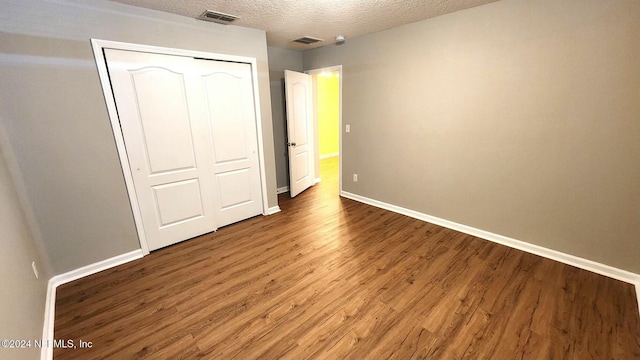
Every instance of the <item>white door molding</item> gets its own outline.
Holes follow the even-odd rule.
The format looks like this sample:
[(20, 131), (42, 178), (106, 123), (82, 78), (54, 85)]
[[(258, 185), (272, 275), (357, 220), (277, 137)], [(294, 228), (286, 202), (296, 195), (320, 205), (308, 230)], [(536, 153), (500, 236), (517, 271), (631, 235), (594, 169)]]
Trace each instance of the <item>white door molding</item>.
[(250, 64), (251, 68), (253, 85), (254, 107), (256, 124), (262, 196), (262, 213), (265, 215), (269, 213), (264, 154), (264, 146), (262, 136), (262, 128), (258, 84), (257, 62), (255, 58), (231, 55), (162, 47), (95, 39), (91, 39), (92, 47), (109, 117), (111, 124), (130, 202), (142, 251), (144, 255), (150, 254), (147, 239), (142, 220), (141, 210), (138, 204), (138, 200), (135, 190), (132, 173), (128, 165), (128, 156), (120, 126), (115, 100), (112, 91), (104, 53), (104, 49), (124, 50), (190, 57), (196, 58), (227, 61)]

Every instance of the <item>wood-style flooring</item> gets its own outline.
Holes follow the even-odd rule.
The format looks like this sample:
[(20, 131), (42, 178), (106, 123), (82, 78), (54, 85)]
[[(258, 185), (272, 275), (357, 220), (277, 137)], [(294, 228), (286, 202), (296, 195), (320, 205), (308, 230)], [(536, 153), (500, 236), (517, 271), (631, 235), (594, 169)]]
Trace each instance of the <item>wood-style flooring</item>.
[(335, 159), (322, 162), (323, 181), (292, 200), (285, 193), (279, 197), (281, 212), (271, 216), (259, 216), (182, 243), (155, 252), (139, 260), (60, 286), (56, 295), (55, 338), (91, 341), (91, 349), (55, 349), (55, 359), (407, 359), (640, 359), (640, 322), (635, 292), (632, 285), (394, 213), (339, 197), (336, 178), (337, 166)]

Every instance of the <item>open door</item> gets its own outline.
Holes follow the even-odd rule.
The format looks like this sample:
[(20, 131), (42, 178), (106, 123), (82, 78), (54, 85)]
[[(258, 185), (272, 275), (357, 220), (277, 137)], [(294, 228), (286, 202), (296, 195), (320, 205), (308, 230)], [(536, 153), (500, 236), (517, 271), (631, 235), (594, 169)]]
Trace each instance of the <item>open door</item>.
[(315, 176), (315, 166), (313, 126), (312, 99), (312, 80), (310, 75), (287, 70), (285, 70), (285, 89), (286, 103), (288, 144), (289, 154), (290, 196), (294, 197), (314, 184)]

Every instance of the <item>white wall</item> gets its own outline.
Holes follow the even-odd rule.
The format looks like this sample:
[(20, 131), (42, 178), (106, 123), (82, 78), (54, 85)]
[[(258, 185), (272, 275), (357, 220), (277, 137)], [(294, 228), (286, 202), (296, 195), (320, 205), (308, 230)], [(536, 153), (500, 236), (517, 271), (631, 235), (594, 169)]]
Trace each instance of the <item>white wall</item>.
[[(343, 64), (343, 124), (351, 124), (351, 134), (343, 133), (343, 189), (349, 192), (630, 271), (640, 272), (640, 0), (505, 0), (349, 40), (344, 45), (324, 47), (303, 52), (305, 70)], [(359, 173), (358, 183), (351, 182), (352, 173)]]
[(0, 118), (7, 133), (10, 147), (16, 158), (23, 185), (55, 274), (62, 273), (139, 248), (135, 227), (90, 44), (92, 38), (253, 57), (257, 59), (259, 80), (258, 84), (262, 122), (269, 206), (277, 206), (275, 161), (274, 156), (266, 36), (264, 31), (233, 26), (226, 26), (101, 0), (24, 0), (20, 1), (0, 0), (0, 102)]

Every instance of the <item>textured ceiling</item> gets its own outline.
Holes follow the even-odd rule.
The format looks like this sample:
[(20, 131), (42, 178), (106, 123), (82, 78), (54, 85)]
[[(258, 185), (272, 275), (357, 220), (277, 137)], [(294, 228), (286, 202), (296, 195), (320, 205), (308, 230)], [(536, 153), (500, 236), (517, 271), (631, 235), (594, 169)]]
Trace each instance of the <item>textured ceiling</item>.
[[(341, 33), (348, 39), (371, 33), (492, 2), (497, 0), (111, 0), (117, 2), (181, 15), (194, 18), (200, 16), (204, 10), (211, 10), (239, 16), (234, 25), (266, 30), (268, 45), (296, 50), (304, 50), (335, 43), (335, 37)], [(326, 40), (310, 45), (299, 44), (290, 41), (303, 36), (310, 36)], [(226, 26), (211, 23), (211, 26)]]

